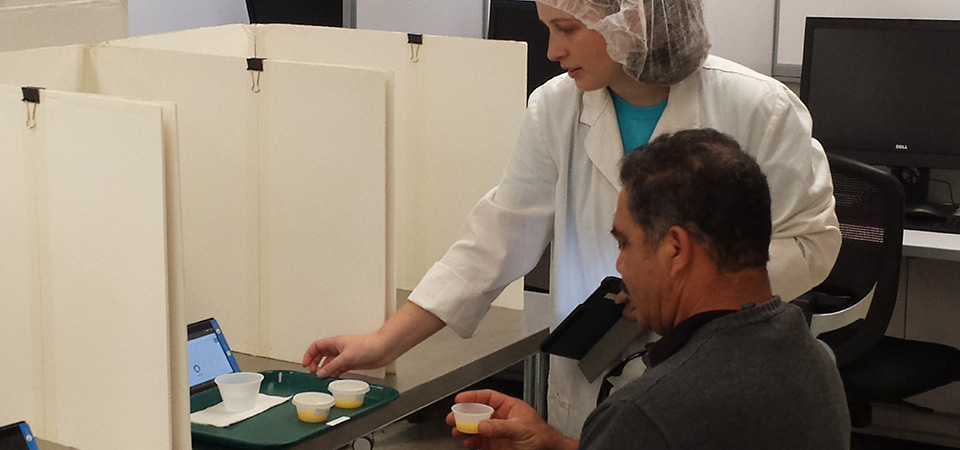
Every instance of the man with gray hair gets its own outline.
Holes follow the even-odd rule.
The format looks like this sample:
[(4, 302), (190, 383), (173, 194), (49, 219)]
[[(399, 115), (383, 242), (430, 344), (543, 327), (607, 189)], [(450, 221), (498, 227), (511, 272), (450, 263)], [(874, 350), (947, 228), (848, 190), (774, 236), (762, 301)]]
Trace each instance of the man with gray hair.
[(626, 304), (624, 314), (663, 336), (641, 355), (648, 368), (641, 377), (609, 396), (588, 417), (578, 443), (551, 429), (523, 402), (491, 390), (459, 393), (456, 402), (483, 402), (495, 407), (494, 418), (479, 425), (479, 434), (464, 441), (469, 448), (566, 449), (849, 449), (850, 423), (841, 381), (834, 363), (809, 332), (801, 311), (773, 296), (766, 268), (771, 231), (769, 188), (759, 167), (732, 138), (709, 128), (661, 136), (624, 157), (620, 173), (622, 185), (611, 231), (619, 246), (617, 265), (625, 286), (617, 301)]

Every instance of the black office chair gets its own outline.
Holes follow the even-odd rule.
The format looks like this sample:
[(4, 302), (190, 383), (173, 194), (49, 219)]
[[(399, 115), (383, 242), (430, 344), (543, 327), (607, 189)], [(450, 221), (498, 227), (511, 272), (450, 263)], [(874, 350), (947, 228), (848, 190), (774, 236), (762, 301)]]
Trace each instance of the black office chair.
[(898, 291), (903, 231), (904, 193), (900, 182), (890, 174), (867, 165), (835, 155), (829, 155), (836, 201), (836, 210), (841, 229), (842, 245), (838, 259), (828, 278), (820, 285), (800, 298), (798, 303), (810, 316), (812, 332), (829, 345), (835, 354), (850, 409), (852, 426), (867, 427), (872, 419), (870, 403), (875, 402), (900, 403), (905, 398), (960, 380), (960, 350), (944, 345), (889, 337), (884, 335), (894, 310)]
[(251, 24), (262, 23), (275, 23), (343, 27), (343, 0), (246, 0), (249, 19)]
[(843, 367), (877, 344), (886, 331), (896, 303), (902, 250), (904, 195), (902, 186), (895, 177), (878, 169), (837, 155), (829, 154), (836, 206), (842, 238), (842, 246), (835, 265), (826, 280), (796, 302), (812, 315), (810, 324), (812, 333), (830, 345), (836, 355), (838, 366)]

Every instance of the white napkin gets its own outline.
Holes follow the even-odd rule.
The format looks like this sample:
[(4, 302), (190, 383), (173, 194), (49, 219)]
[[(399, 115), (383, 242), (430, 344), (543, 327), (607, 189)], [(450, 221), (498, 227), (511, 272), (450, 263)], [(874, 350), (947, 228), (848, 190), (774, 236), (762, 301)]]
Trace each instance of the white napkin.
[(290, 396), (285, 397), (271, 396), (260, 393), (258, 396), (255, 408), (244, 411), (236, 412), (230, 412), (226, 410), (222, 402), (203, 410), (192, 413), (190, 417), (192, 423), (204, 425), (209, 425), (222, 428), (249, 418), (261, 413), (290, 399)]

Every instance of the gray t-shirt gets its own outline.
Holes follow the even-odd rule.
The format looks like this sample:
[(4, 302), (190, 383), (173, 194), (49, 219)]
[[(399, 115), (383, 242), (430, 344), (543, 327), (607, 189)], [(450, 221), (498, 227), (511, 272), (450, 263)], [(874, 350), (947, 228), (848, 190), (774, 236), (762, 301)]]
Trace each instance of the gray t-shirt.
[(696, 331), (678, 351), (661, 363), (647, 369), (641, 377), (615, 392), (589, 416), (581, 434), (579, 449), (603, 450), (642, 449), (729, 449), (824, 450), (849, 448), (850, 422), (840, 377), (835, 365), (824, 350), (811, 335), (799, 309), (775, 298), (769, 302), (715, 319)]

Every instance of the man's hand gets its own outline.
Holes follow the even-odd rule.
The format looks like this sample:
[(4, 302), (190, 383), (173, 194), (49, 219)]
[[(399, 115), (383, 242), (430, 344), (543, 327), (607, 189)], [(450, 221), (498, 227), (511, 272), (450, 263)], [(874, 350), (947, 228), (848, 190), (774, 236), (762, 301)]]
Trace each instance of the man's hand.
[(640, 319), (637, 308), (630, 303), (630, 296), (625, 286), (616, 296), (614, 300), (615, 304), (626, 304), (622, 313), (623, 316), (635, 321), (640, 322)]
[[(464, 437), (464, 447), (472, 449), (489, 450), (517, 450), (576, 449), (578, 443), (563, 436), (543, 421), (535, 410), (523, 401), (492, 390), (480, 390), (459, 393), (454, 400), (458, 403), (483, 403), (495, 408), (492, 418), (479, 423), (479, 435), (468, 435), (461, 433), (454, 428), (452, 434), (457, 437)], [(445, 418), (448, 425), (454, 426), (456, 421), (452, 412)]]

